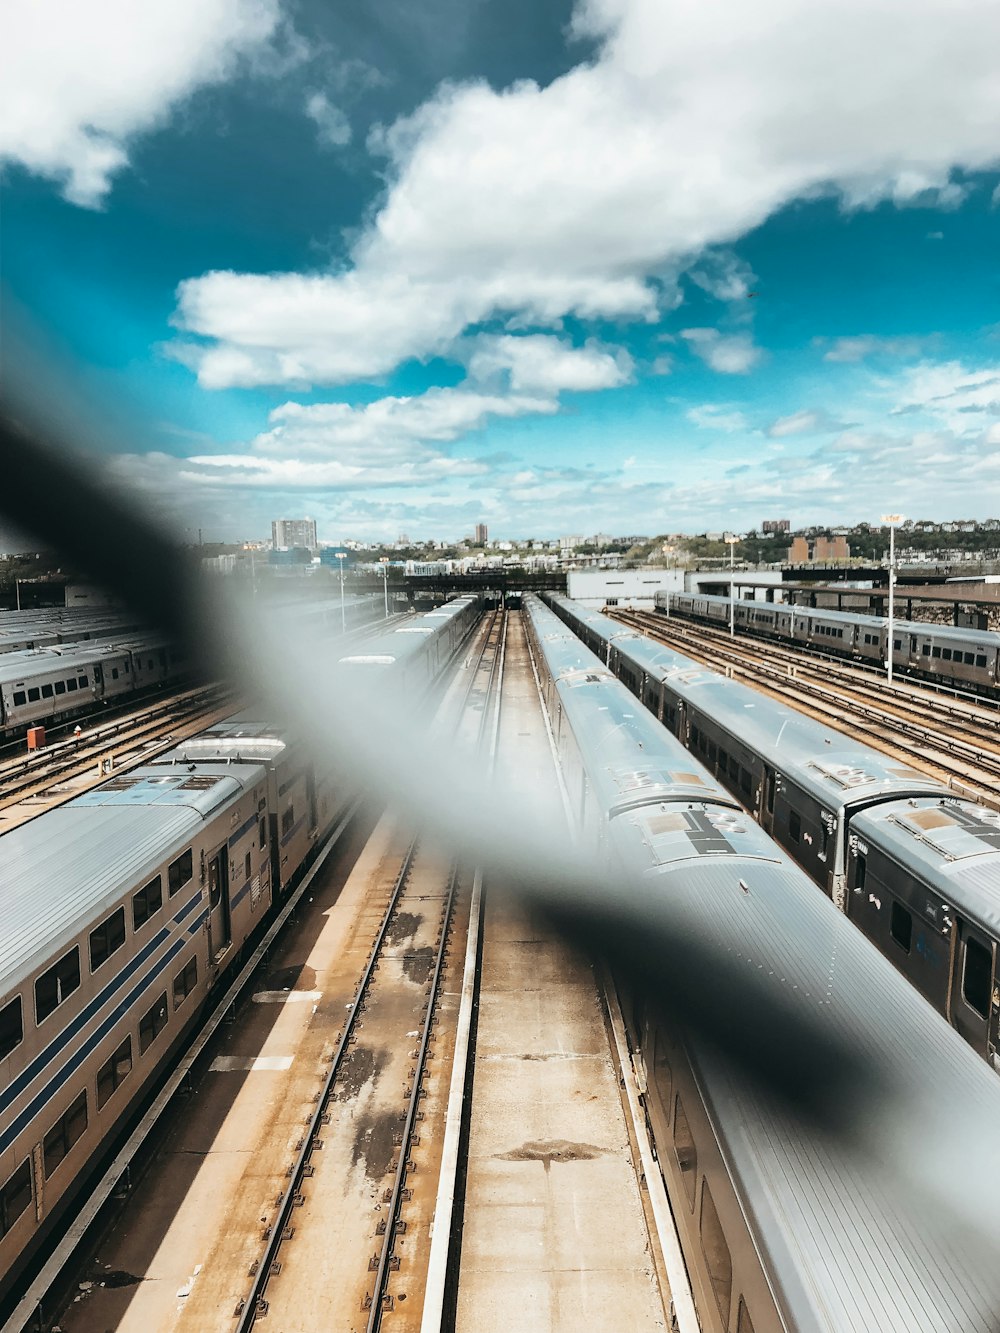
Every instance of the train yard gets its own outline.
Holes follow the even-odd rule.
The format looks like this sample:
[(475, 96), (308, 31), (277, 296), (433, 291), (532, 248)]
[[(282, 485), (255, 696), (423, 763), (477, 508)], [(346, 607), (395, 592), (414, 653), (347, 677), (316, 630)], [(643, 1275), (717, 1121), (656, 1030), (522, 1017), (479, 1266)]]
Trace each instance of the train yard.
[[(371, 794), (340, 789), (335, 771), (306, 774), (297, 747), (246, 715), (220, 690), (188, 690), (0, 769), (0, 873), (7, 834), (132, 772), (110, 803), (164, 799), (143, 796), (154, 784), (232, 782), (231, 850), (258, 819), (238, 805), (235, 783), (261, 814), (238, 893), (243, 842), (225, 869), (202, 850), (208, 959), (191, 963), (174, 979), (173, 1011), (197, 982), (198, 1023), (136, 1084), (134, 1111), (77, 1169), (82, 1219), (40, 1251), (3, 1333), (676, 1329), (678, 1333), (846, 1333), (869, 1298), (884, 1329), (987, 1329), (990, 1280), (954, 1277), (933, 1217), (903, 1237), (900, 1263), (869, 1262), (863, 1238), (874, 1225), (897, 1233), (891, 1191), (835, 1217), (842, 1249), (836, 1299), (802, 1294), (825, 1280), (799, 1241), (815, 1203), (797, 1195), (784, 1155), (788, 1131), (754, 1130), (754, 1102), (660, 1025), (631, 982), (576, 950), (524, 910), (480, 866), (457, 860)], [(751, 952), (770, 937), (792, 951), (780, 967), (809, 978), (794, 935), (813, 915), (852, 982), (833, 1001), (851, 1022), (865, 1011), (852, 987), (883, 996), (901, 1026), (969, 1106), (1000, 1104), (1000, 1085), (981, 1059), (996, 1051), (998, 1006), (986, 1004), (982, 1031), (941, 1008), (928, 981), (911, 975), (855, 913), (851, 892), (876, 860), (848, 803), (822, 836), (822, 875), (785, 840), (797, 814), (779, 827), (788, 775), (757, 776), (711, 742), (690, 701), (683, 762), (658, 756), (661, 745), (681, 747), (665, 689), (661, 699), (630, 674), (627, 654), (612, 655), (613, 622), (552, 598), (563, 624), (538, 603), (485, 612), (461, 598), (447, 613), (401, 618), (356, 634), (350, 669), (402, 681), (438, 743), (494, 775), (499, 788), (527, 790), (547, 812), (554, 844), (593, 837), (594, 862), (686, 886), (675, 867), (677, 833), (687, 820), (709, 902), (719, 896), (718, 857), (732, 853), (753, 920)], [(891, 695), (865, 670), (664, 616), (618, 611), (614, 619), (637, 632), (887, 756), (881, 801), (894, 785), (919, 815), (941, 785), (973, 809), (1000, 810), (1000, 715), (993, 704), (937, 693), (899, 680)], [(35, 1140), (30, 1195), (38, 1221), (51, 1168), (45, 1116), (0, 1163), (4, 1241), (30, 1214), (3, 1182)], [(965, 1001), (977, 1023), (970, 950), (982, 924), (962, 925), (953, 947), (948, 1003)], [(837, 1151), (806, 1149), (809, 1197), (839, 1198)], [(760, 867), (792, 852), (773, 876), (803, 907), (769, 925)], [(734, 1097), (733, 1146), (724, 1143), (728, 1110), (716, 1120), (699, 1106), (695, 1088)], [(270, 893), (270, 911), (243, 927), (235, 905)], [(981, 832), (1000, 888), (1000, 825)], [(925, 1267), (912, 1291), (899, 1292), (896, 1273)], [(865, 1049), (880, 1050), (884, 1031), (866, 1030)], [(7, 980), (0, 974), (0, 1017), (9, 1013)], [(742, 1194), (769, 1178), (768, 1200)], [(745, 1162), (744, 1123), (758, 1161)]]
[(870, 667), (847, 664), (767, 641), (753, 640), (742, 634), (732, 637), (724, 630), (653, 612), (612, 611), (613, 619), (735, 678), (901, 760), (925, 769), (960, 793), (1000, 810), (1000, 712), (995, 701), (946, 695), (926, 685), (897, 677), (891, 694)]

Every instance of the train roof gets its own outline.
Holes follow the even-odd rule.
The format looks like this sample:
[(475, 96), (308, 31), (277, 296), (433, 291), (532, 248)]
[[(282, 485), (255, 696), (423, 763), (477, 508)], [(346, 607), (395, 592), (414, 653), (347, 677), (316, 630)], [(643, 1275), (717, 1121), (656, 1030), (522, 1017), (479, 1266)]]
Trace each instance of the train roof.
[(454, 599), (431, 611), (423, 613), (405, 624), (366, 639), (362, 651), (339, 658), (339, 666), (379, 665), (390, 666), (417, 654), (425, 641), (470, 606), (478, 603), (476, 596), (463, 596)]
[(579, 615), (578, 608), (569, 599), (554, 595), (551, 600), (582, 620), (604, 638), (611, 641), (628, 661), (657, 681), (666, 682), (680, 697), (703, 710), (737, 739), (741, 739), (773, 765), (786, 772), (819, 801), (836, 809), (891, 792), (932, 794), (943, 790), (938, 781), (851, 738), (744, 684), (724, 676), (594, 611)]
[(128, 652), (159, 648), (170, 641), (164, 636), (152, 634), (134, 637), (123, 641), (92, 640), (79, 644), (52, 645), (6, 653), (0, 657), (0, 684), (29, 679), (35, 675), (49, 671), (57, 672), (64, 667), (71, 669), (84, 668), (108, 658), (119, 657)]
[[(969, 1259), (961, 1236), (942, 1242), (943, 1227), (930, 1225), (908, 1195), (851, 1147), (798, 1120), (704, 1043), (688, 1039), (689, 1052), (731, 1176), (788, 1326), (819, 1333), (851, 1333), (864, 1328), (884, 1333), (995, 1333), (995, 1289)], [(848, 1039), (915, 1099), (925, 1098), (929, 1077), (951, 1103), (979, 1110), (987, 1124), (1000, 1112), (1000, 1082), (948, 1025), (794, 863), (774, 845), (770, 861), (703, 856), (664, 881), (671, 891), (644, 899), (643, 911), (667, 914), (663, 929), (710, 939), (756, 974), (800, 1021), (811, 1022)], [(630, 815), (611, 820), (625, 838), (642, 816)], [(914, 1153), (927, 1151), (927, 1144), (913, 1144)]]
[(981, 924), (995, 936), (1000, 934), (1000, 814), (968, 801), (952, 798), (939, 800), (920, 798), (877, 806), (856, 815), (850, 827), (861, 839), (891, 855), (894, 861), (916, 875), (968, 919)]
[(226, 763), (256, 762), (269, 766), (275, 765), (287, 754), (293, 743), (289, 736), (283, 729), (259, 720), (254, 710), (250, 710), (216, 723), (192, 737), (182, 741), (174, 748), (152, 762), (159, 767), (195, 762), (200, 765)]
[(0, 882), (3, 886), (3, 948), (0, 952), (0, 996), (12, 990), (44, 962), (55, 957), (76, 936), (99, 921), (128, 888), (140, 887), (163, 862), (182, 849), (210, 816), (266, 777), (260, 765), (249, 764), (230, 768), (223, 774), (207, 772), (195, 766), (174, 775), (152, 767), (133, 770), (0, 836)]
[[(593, 785), (599, 790), (603, 808), (616, 814), (645, 806), (657, 809), (665, 802), (706, 802), (730, 808), (735, 804), (728, 792), (692, 759), (685, 747), (653, 718), (575, 635), (545, 606), (530, 594), (523, 602), (531, 620)], [(691, 855), (697, 855), (697, 829), (692, 825), (689, 838), (681, 830), (681, 841)], [(675, 832), (663, 824), (657, 831), (655, 822), (650, 828), (651, 842)]]
[[(862, 612), (840, 611), (832, 608), (808, 607), (787, 603), (758, 603), (740, 599), (737, 604), (742, 607), (752, 607), (756, 609), (777, 609), (793, 613), (798, 618), (827, 621), (844, 624), (856, 624), (885, 628), (888, 622), (886, 616), (873, 616)], [(1000, 633), (949, 626), (923, 621), (912, 621), (893, 617), (894, 630), (941, 640), (957, 640), (967, 643), (974, 643), (1000, 648)], [(678, 596), (694, 597), (728, 608), (730, 601), (728, 597), (712, 594), (690, 593), (669, 593), (670, 598)], [(897, 591), (897, 597), (906, 596)]]

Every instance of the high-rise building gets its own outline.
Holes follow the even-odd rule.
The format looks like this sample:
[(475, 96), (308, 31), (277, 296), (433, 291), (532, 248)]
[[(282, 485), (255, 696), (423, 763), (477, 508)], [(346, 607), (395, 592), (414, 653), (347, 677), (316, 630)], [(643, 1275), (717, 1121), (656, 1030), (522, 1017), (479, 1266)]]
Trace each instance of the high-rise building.
[(475, 526), (475, 545), (485, 547), (488, 542), (488, 527), (485, 523), (480, 523)]
[(302, 519), (280, 519), (272, 521), (272, 550), (284, 550), (297, 548), (316, 550), (318, 546), (316, 524), (315, 520), (308, 518)]
[(773, 533), (785, 533), (790, 532), (790, 519), (778, 519), (776, 520), (764, 520), (761, 529), (764, 534)]

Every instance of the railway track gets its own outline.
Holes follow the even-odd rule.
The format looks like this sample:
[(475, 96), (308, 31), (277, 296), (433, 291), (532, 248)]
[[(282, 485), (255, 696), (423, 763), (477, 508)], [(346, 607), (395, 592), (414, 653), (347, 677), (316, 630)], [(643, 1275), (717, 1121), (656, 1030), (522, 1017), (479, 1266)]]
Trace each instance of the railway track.
[(621, 611), (612, 613), (615, 619), (717, 670), (722, 670), (832, 727), (936, 776), (960, 793), (1000, 810), (1000, 719), (985, 706), (945, 699), (914, 684), (897, 685), (889, 696), (883, 685), (852, 666), (814, 658), (780, 646), (748, 641), (745, 636), (730, 637), (728, 632), (651, 613)]
[(49, 795), (73, 796), (108, 779), (114, 773), (145, 762), (180, 740), (180, 733), (206, 726), (232, 712), (236, 705), (232, 692), (223, 686), (213, 685), (188, 690), (87, 732), (77, 741), (72, 739), (0, 764), (0, 813), (0, 830), (6, 831), (36, 816), (53, 803), (45, 798)]
[[(412, 839), (406, 847), (370, 953), (289, 1174), (288, 1183), (247, 1296), (237, 1307), (236, 1333), (248, 1333), (267, 1315), (269, 1327), (286, 1327), (302, 1318), (304, 1308), (323, 1309), (318, 1294), (309, 1295), (312, 1245), (299, 1245), (283, 1255), (281, 1248), (307, 1227), (322, 1234), (325, 1212), (343, 1197), (336, 1181), (340, 1154), (321, 1154), (325, 1136), (334, 1134), (333, 1121), (348, 1129), (344, 1108), (358, 1075), (351, 1065), (363, 1027), (365, 1047), (398, 1052), (419, 1036), (409, 1053), (401, 1106), (390, 1079), (378, 1080), (363, 1113), (370, 1124), (393, 1124), (391, 1182), (381, 1195), (376, 1247), (367, 1264), (371, 1277), (361, 1303), (366, 1333), (381, 1329), (383, 1316), (408, 1297), (421, 1305), (410, 1273), (404, 1291), (393, 1292), (394, 1275), (399, 1272), (407, 1219), (402, 1215), (412, 1195), (425, 1085), (452, 926), (465, 877), (459, 867)], [(457, 741), (482, 748), (497, 718), (507, 616), (497, 611), (482, 646), (455, 730)], [(404, 982), (424, 977), (417, 992)]]

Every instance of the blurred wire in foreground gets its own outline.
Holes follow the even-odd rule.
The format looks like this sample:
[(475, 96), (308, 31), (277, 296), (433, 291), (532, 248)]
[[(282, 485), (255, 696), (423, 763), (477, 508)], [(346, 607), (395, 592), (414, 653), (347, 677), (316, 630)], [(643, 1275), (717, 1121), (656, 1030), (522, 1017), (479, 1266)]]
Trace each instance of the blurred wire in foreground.
[(280, 723), (294, 726), (335, 762), (352, 783), (378, 793), (430, 834), (547, 917), (568, 939), (647, 988), (667, 1017), (675, 1016), (796, 1117), (843, 1143), (865, 1170), (880, 1171), (954, 1243), (957, 1234), (986, 1282), (1000, 1288), (996, 1256), (1000, 1249), (1000, 1136), (976, 1106), (960, 1105), (948, 1090), (924, 1087), (918, 1068), (905, 1076), (878, 1066), (818, 1011), (793, 1011), (767, 973), (740, 961), (740, 940), (699, 930), (697, 920), (647, 885), (604, 881), (576, 846), (553, 839), (560, 820), (549, 816), (536, 791), (501, 789), (459, 760), (382, 694), (376, 699), (334, 671), (321, 649), (303, 641), (290, 648), (251, 604), (223, 591), (223, 581), (203, 581), (141, 500), (104, 485), (94, 462), (73, 451), (65, 441), (4, 405), (0, 425), (0, 511), (68, 557), (177, 639), (210, 675), (236, 682)]

